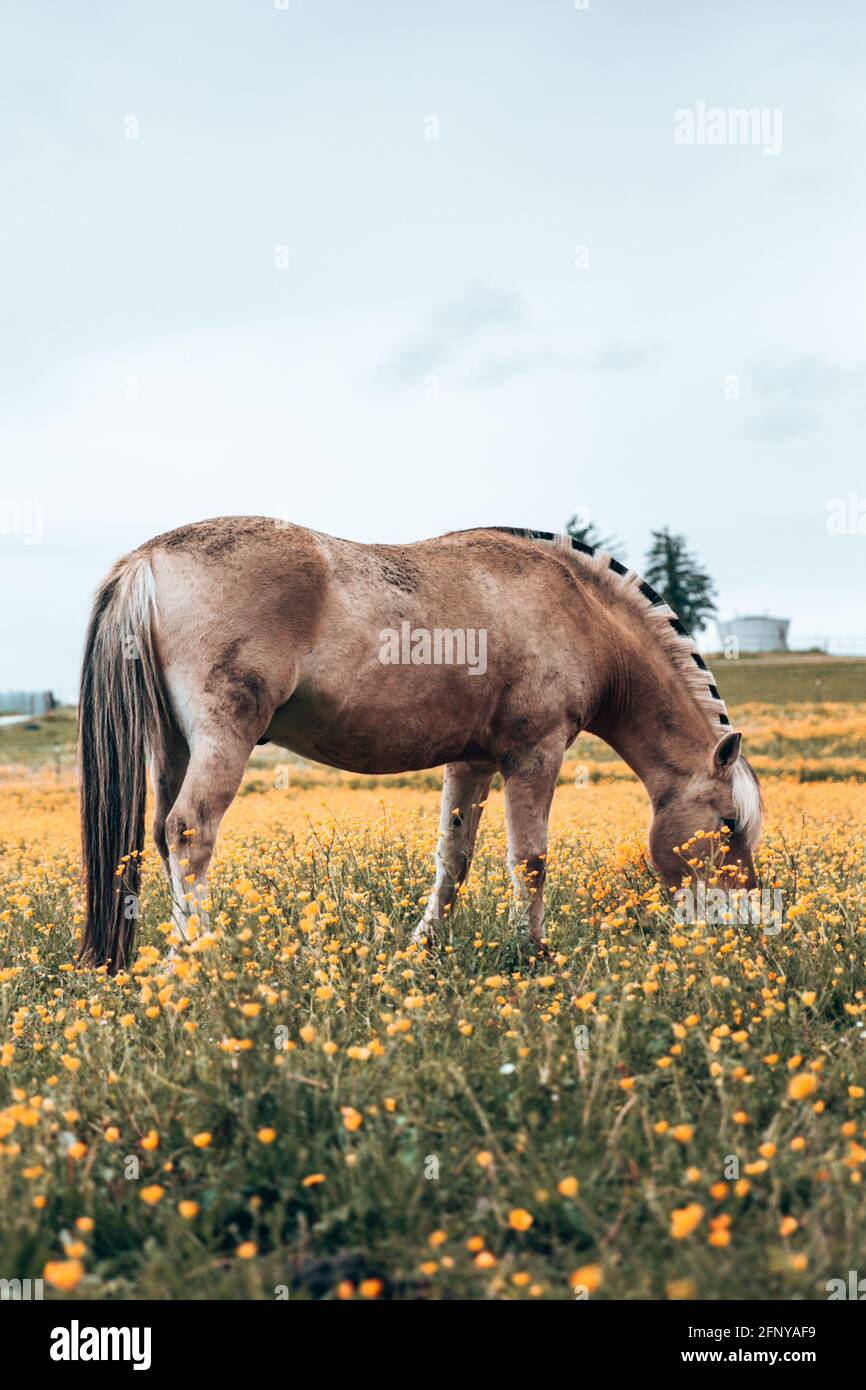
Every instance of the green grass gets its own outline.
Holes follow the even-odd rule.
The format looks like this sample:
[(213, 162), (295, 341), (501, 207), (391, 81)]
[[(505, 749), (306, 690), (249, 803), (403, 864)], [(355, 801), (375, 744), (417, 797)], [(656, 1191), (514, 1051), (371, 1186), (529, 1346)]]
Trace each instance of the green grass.
[(866, 700), (866, 661), (855, 659), (834, 659), (821, 656), (800, 657), (785, 655), (752, 658), (742, 657), (736, 661), (729, 661), (720, 655), (706, 658), (714, 673), (722, 697), (734, 710), (739, 703), (758, 702), (773, 704), (808, 703), (819, 701), (838, 702), (861, 702)]
[(54, 767), (58, 755), (56, 750), (59, 745), (60, 768), (64, 770), (74, 767), (77, 732), (77, 711), (74, 707), (64, 706), (43, 715), (36, 715), (24, 722), (0, 727), (0, 767), (23, 767), (33, 770), (42, 767)]

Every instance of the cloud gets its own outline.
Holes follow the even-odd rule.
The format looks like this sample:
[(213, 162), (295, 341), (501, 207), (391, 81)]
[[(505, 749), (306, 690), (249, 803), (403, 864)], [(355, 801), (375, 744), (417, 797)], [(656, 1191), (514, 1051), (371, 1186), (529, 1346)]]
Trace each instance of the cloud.
[(514, 328), (525, 320), (525, 307), (522, 298), (514, 292), (477, 281), (466, 286), (460, 295), (442, 305), (430, 315), (426, 326), (420, 334), (404, 343), (382, 366), (380, 375), (391, 384), (403, 385), (415, 382), (452, 360), (456, 350), (471, 344), (488, 330), (496, 328)]
[(520, 294), (476, 280), (455, 297), (431, 313), (423, 330), (400, 345), (379, 369), (379, 379), (390, 385), (403, 386), (414, 384), (448, 366), (455, 381), (466, 387), (492, 388), (546, 369), (627, 372), (655, 366), (667, 349), (658, 342), (614, 343), (590, 359), (546, 345), (520, 346), (498, 351), (490, 346), (491, 337), (525, 329), (528, 317), (525, 304)]
[(527, 376), (537, 371), (549, 368), (568, 368), (576, 365), (575, 359), (552, 349), (542, 348), (531, 348), (488, 357), (483, 359), (462, 377), (464, 384), (483, 387), (494, 387), (514, 379)]
[(625, 372), (656, 365), (665, 354), (666, 349), (663, 344), (655, 342), (645, 343), (621, 343), (612, 345), (594, 358), (590, 364), (592, 369), (598, 371)]
[(749, 377), (752, 396), (757, 406), (746, 422), (746, 432), (758, 438), (778, 442), (808, 435), (823, 427), (831, 410), (835, 416), (862, 421), (866, 368), (860, 364), (845, 366), (819, 355), (787, 355), (775, 359), (763, 358), (752, 364)]

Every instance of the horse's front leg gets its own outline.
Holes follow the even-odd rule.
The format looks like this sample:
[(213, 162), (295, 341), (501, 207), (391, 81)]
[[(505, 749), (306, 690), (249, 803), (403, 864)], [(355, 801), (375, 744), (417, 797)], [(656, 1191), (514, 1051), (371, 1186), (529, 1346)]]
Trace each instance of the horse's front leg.
[(540, 953), (546, 949), (543, 933), (544, 891), (548, 843), (548, 821), (553, 796), (565, 749), (565, 738), (556, 737), (539, 745), (506, 754), (501, 763), (505, 784), (505, 799), (509, 849), (509, 859), (514, 895), (513, 921), (527, 921), (530, 947)]
[(437, 926), (448, 912), (459, 887), (465, 880), (470, 866), (484, 803), (487, 797), (494, 772), (492, 767), (468, 762), (448, 763), (445, 768), (437, 849), (435, 883), (428, 900), (423, 917), (413, 933), (413, 941), (417, 944), (433, 943)]

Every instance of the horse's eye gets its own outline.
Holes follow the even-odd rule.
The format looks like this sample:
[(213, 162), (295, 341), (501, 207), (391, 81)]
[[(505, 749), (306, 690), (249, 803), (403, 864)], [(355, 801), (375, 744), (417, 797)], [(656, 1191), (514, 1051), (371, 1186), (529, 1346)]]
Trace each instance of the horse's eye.
[(736, 826), (736, 822), (735, 818), (721, 817), (721, 825), (732, 834), (735, 832)]

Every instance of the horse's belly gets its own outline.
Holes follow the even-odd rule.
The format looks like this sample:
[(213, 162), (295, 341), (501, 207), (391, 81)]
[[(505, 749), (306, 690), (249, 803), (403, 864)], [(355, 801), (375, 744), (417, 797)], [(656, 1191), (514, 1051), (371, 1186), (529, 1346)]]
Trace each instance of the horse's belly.
[(267, 739), (304, 757), (349, 771), (376, 774), (414, 771), (439, 766), (447, 762), (488, 756), (474, 692), (464, 690), (460, 697), (449, 702), (446, 691), (429, 691), (410, 699), (395, 700), (383, 689), (371, 690), (361, 681), (352, 696), (342, 692), (340, 696), (321, 690), (297, 693), (276, 712), (266, 733)]

